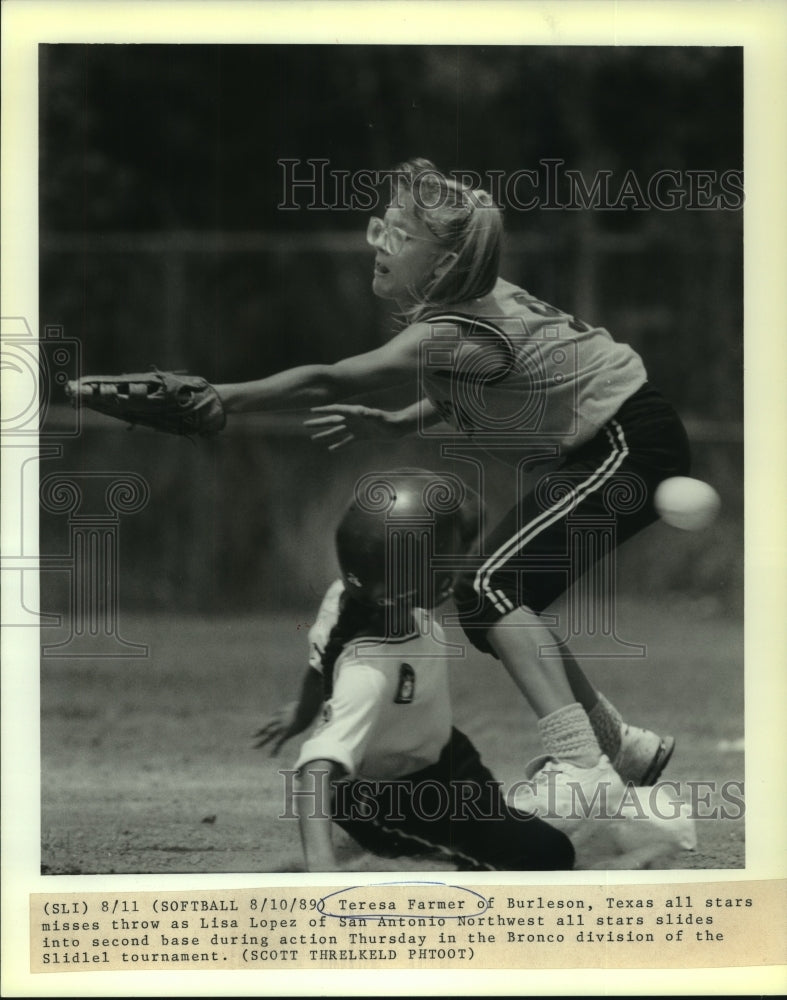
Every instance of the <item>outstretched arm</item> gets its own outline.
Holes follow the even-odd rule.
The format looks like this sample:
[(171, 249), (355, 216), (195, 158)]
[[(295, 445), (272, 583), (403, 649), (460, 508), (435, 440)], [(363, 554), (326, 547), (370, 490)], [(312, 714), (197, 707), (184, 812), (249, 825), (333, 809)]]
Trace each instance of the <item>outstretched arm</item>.
[(255, 734), (255, 747), (260, 748), (271, 743), (271, 756), (276, 756), (286, 741), (305, 730), (315, 719), (323, 702), (323, 679), (321, 673), (309, 666), (304, 675), (299, 699), (288, 703), (280, 707)]
[(343, 768), (336, 762), (325, 759), (316, 759), (303, 765), (296, 779), (296, 797), (295, 807), (298, 814), (306, 870), (310, 872), (339, 871), (332, 842), (331, 791), (332, 782), (343, 776)]
[(341, 596), (345, 587), (341, 579), (337, 579), (328, 588), (323, 598), (315, 620), (308, 633), (309, 647), (309, 664), (303, 676), (299, 698), (280, 707), (255, 734), (255, 748), (271, 744), (271, 756), (275, 756), (287, 740), (305, 730), (315, 719), (324, 699), (324, 681), (321, 668), (321, 659), (332, 629), (338, 619)]
[(443, 419), (429, 400), (425, 398), (399, 411), (387, 411), (354, 404), (332, 404), (313, 408), (313, 412), (321, 414), (306, 421), (305, 425), (314, 429), (312, 440), (320, 440), (331, 450), (335, 450), (357, 440), (375, 440), (396, 439), (414, 433), (420, 428), (432, 426)]
[(413, 324), (383, 346), (370, 352), (343, 360), (331, 365), (309, 365), (292, 368), (263, 379), (241, 383), (214, 386), (227, 413), (304, 408), (328, 404), (340, 399), (397, 385), (417, 377), (420, 343), (430, 331), (426, 324)]

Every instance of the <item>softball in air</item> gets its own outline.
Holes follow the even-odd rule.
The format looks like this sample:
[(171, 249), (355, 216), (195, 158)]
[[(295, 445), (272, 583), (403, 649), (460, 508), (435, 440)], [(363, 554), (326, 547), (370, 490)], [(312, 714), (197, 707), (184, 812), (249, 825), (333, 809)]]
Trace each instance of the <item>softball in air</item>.
[(721, 504), (720, 497), (714, 488), (701, 480), (688, 477), (671, 477), (661, 482), (654, 493), (654, 505), (661, 519), (669, 525), (684, 530), (700, 530), (710, 525), (718, 514)]

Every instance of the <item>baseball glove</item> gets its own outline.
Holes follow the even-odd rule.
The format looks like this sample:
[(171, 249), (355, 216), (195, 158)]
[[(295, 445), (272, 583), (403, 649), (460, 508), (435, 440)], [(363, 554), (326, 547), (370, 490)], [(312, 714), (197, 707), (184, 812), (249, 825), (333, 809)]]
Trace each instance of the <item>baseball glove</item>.
[(74, 406), (80, 405), (130, 423), (146, 425), (171, 434), (209, 436), (218, 432), (225, 426), (226, 417), (223, 405), (216, 391), (205, 379), (181, 373), (165, 372), (154, 369), (149, 372), (106, 376), (85, 376), (67, 383), (66, 393)]

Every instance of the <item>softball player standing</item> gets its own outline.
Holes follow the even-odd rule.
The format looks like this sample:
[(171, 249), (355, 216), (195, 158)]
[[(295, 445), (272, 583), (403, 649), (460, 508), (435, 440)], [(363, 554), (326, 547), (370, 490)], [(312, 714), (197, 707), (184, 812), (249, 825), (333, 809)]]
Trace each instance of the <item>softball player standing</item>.
[[(392, 438), (425, 431), (439, 423), (520, 465), (548, 459), (559, 467), (543, 476), (532, 493), (515, 498), (509, 513), (483, 540), (477, 565), (457, 583), (456, 595), (465, 631), (473, 645), (499, 658), (535, 711), (546, 755), (528, 770), (536, 785), (552, 783), (551, 802), (569, 810), (577, 783), (591, 790), (615, 772), (637, 785), (655, 782), (671, 755), (674, 740), (625, 724), (616, 708), (591, 685), (565, 646), (558, 657), (540, 657), (540, 648), (555, 647), (556, 639), (539, 616), (589, 565), (566, 564), (568, 517), (609, 515), (609, 499), (620, 491), (632, 501), (615, 507), (617, 545), (657, 519), (651, 498), (659, 482), (690, 470), (686, 433), (672, 407), (649, 382), (642, 359), (628, 346), (615, 342), (606, 330), (582, 322), (498, 277), (502, 218), (488, 193), (463, 187), (438, 172), (427, 160), (414, 160), (400, 166), (397, 195), (382, 219), (370, 220), (366, 238), (376, 252), (372, 285), (375, 295), (395, 301), (407, 325), (391, 341), (376, 350), (329, 365), (300, 366), (258, 381), (216, 387), (227, 412), (313, 407), (321, 413), (309, 422), (329, 448), (341, 447), (358, 438)], [(421, 399), (403, 410), (391, 412), (336, 401), (403, 383), (418, 378)], [(541, 809), (537, 793), (531, 808)]]

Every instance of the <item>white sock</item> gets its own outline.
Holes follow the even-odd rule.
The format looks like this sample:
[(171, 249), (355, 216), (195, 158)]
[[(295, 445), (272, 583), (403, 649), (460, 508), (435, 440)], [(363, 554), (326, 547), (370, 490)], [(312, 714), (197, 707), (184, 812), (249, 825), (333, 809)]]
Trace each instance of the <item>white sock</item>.
[(580, 767), (594, 767), (603, 753), (591, 725), (588, 715), (579, 703), (575, 702), (563, 707), (538, 720), (538, 727), (546, 752), (560, 760), (570, 762)]
[(588, 713), (588, 717), (602, 752), (614, 761), (620, 750), (623, 719), (619, 712), (604, 695), (598, 692), (598, 701)]

